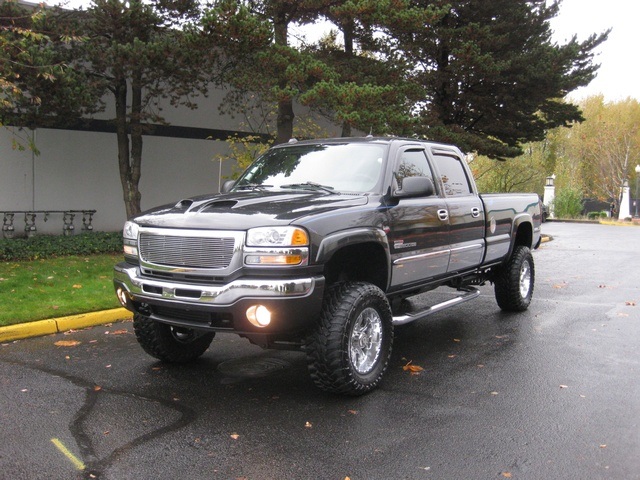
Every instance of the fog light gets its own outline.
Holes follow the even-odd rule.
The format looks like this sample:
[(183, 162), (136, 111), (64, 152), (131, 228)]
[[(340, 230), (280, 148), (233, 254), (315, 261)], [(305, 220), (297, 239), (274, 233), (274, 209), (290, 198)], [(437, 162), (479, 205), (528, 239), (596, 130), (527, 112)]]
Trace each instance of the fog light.
[(127, 307), (128, 299), (128, 297), (126, 291), (120, 287), (118, 287), (116, 291), (117, 296), (119, 300), (123, 307)]
[(265, 327), (269, 325), (271, 321), (271, 313), (268, 308), (262, 305), (254, 305), (247, 309), (246, 315), (249, 322), (255, 326), (260, 327)]

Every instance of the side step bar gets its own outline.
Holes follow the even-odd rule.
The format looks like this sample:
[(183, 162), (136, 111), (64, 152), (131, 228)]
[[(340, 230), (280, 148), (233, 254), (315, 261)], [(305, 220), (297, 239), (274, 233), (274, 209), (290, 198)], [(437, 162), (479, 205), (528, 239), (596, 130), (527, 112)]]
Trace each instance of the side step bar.
[(480, 295), (480, 290), (474, 287), (467, 287), (459, 289), (460, 295), (454, 298), (419, 311), (408, 313), (404, 315), (391, 317), (393, 325), (402, 325), (425, 318), (430, 315), (443, 310), (473, 299)]

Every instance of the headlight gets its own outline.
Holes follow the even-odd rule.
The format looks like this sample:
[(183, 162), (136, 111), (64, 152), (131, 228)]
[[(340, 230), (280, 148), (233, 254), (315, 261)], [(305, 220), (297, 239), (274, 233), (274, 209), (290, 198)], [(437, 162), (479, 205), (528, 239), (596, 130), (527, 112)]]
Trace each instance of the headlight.
[(303, 266), (308, 264), (309, 238), (308, 234), (304, 229), (296, 227), (262, 227), (250, 229), (247, 233), (244, 262), (246, 266)]
[(135, 223), (130, 221), (126, 221), (124, 225), (123, 232), (123, 238), (126, 239), (136, 240), (137, 242), (138, 232), (139, 226)]
[(280, 247), (307, 246), (309, 243), (309, 238), (306, 231), (297, 227), (261, 227), (248, 230), (247, 235), (246, 245), (252, 247)]
[(130, 221), (126, 221), (124, 225), (123, 232), (123, 248), (125, 256), (137, 257), (138, 253), (137, 244), (138, 233), (139, 227), (136, 223)]

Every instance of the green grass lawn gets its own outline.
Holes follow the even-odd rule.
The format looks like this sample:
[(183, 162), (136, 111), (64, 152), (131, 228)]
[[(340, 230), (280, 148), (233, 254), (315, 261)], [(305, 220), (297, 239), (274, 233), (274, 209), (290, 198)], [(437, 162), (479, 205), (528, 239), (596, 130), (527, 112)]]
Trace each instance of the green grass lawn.
[(112, 281), (114, 265), (122, 259), (121, 254), (99, 254), (87, 256), (66, 256), (42, 260), (2, 262), (0, 269), (0, 326), (8, 325), (120, 307), (115, 295)]

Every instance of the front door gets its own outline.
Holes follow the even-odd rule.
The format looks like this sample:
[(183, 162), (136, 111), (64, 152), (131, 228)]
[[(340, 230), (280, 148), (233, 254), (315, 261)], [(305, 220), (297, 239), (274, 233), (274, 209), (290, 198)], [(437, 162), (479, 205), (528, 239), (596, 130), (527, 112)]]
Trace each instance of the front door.
[[(431, 278), (446, 274), (448, 268), (450, 252), (449, 241), (449, 216), (446, 200), (437, 193), (429, 197), (407, 198), (396, 199), (388, 209), (389, 237), (392, 265), (391, 287), (405, 287), (415, 284), (423, 283), (425, 278)], [(394, 172), (394, 182), (401, 189), (403, 179), (409, 176), (424, 176), (435, 180), (424, 149), (407, 147), (399, 151)]]

